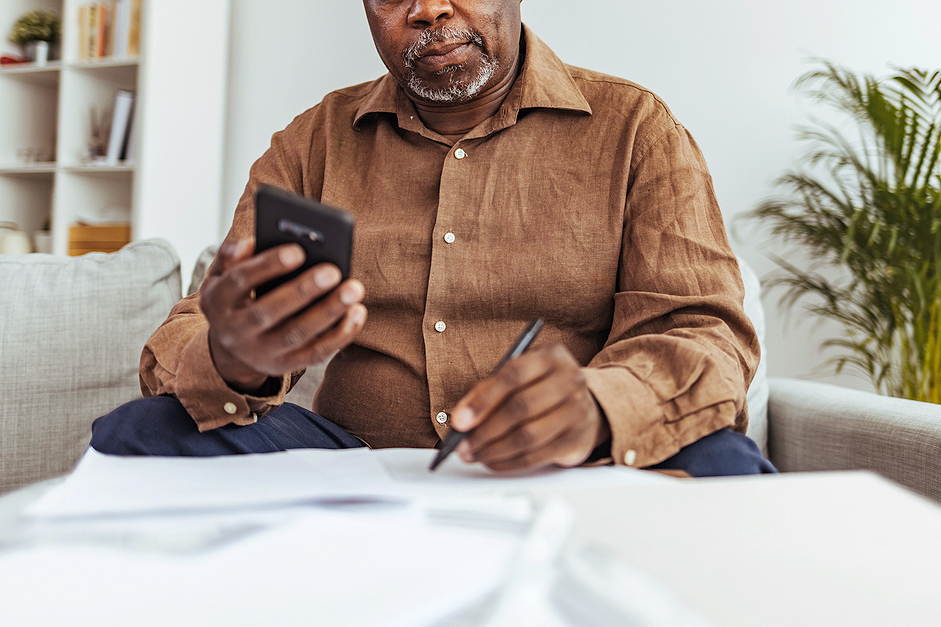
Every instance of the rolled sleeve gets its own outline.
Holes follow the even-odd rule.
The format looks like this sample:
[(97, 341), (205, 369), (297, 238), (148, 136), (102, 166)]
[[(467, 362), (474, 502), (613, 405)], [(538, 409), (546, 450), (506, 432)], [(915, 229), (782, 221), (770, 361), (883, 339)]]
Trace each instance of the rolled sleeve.
[(758, 360), (757, 336), (742, 307), (744, 293), (738, 266), (728, 240), (708, 171), (698, 147), (683, 127), (676, 125), (649, 148), (635, 163), (628, 201), (617, 292), (610, 335), (605, 346), (584, 369), (589, 388), (606, 414), (612, 431), (612, 456), (615, 463), (643, 467), (658, 463), (705, 436), (726, 427), (744, 432), (747, 426), (745, 395)]
[(271, 396), (263, 397), (242, 394), (232, 389), (218, 373), (212, 361), (208, 340), (208, 327), (195, 335), (182, 352), (177, 373), (174, 394), (195, 421), (201, 432), (230, 424), (243, 426), (254, 423), (257, 419), (282, 404), (291, 384), (291, 375), (283, 375), (277, 393)]

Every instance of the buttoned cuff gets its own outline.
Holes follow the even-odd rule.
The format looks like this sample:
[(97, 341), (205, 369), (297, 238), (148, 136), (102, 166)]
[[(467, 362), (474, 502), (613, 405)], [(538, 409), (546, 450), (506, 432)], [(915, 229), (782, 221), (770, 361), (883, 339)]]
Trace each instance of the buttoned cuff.
[(666, 410), (673, 404), (661, 400), (649, 386), (635, 376), (629, 369), (621, 367), (583, 368), (589, 389), (606, 414), (612, 434), (611, 455), (614, 463), (641, 468), (659, 463), (673, 456), (682, 448), (720, 429), (733, 426), (735, 415), (734, 402), (727, 401), (686, 414)]
[(243, 426), (253, 424), (261, 416), (282, 404), (291, 383), (291, 375), (282, 376), (276, 393), (272, 396), (258, 397), (239, 393), (231, 388), (216, 370), (209, 347), (208, 327), (198, 332), (185, 347), (180, 357), (175, 395), (195, 421), (200, 432), (231, 424)]

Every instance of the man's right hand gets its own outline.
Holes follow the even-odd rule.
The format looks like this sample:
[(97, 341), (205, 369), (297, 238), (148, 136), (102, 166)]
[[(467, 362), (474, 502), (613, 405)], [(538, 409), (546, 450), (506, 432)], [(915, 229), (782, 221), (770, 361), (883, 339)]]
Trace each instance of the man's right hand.
[(208, 272), (200, 291), (200, 305), (209, 323), (209, 346), (217, 371), (232, 388), (244, 393), (258, 392), (268, 379), (321, 363), (336, 351), (348, 345), (363, 328), (367, 312), (362, 302), (365, 287), (357, 280), (348, 280), (342, 283), (339, 269), (330, 264), (319, 264), (257, 300), (251, 296), (255, 287), (300, 267), (304, 259), (303, 249), (295, 244), (280, 246), (253, 256), (254, 244), (252, 240), (225, 241)]

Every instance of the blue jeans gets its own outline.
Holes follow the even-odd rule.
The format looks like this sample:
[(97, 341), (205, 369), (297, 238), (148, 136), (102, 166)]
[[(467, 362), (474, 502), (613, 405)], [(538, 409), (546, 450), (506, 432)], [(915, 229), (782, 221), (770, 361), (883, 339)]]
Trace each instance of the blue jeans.
[[(91, 446), (99, 452), (118, 455), (203, 456), (273, 452), (302, 448), (339, 449), (364, 446), (362, 442), (325, 418), (289, 402), (272, 411), (252, 425), (243, 427), (231, 425), (200, 433), (191, 417), (175, 397), (159, 396), (133, 401), (96, 420), (92, 427)], [(723, 428), (680, 450), (675, 456), (651, 468), (682, 470), (693, 476), (743, 475), (776, 472), (773, 466), (762, 457), (756, 443), (741, 434)]]

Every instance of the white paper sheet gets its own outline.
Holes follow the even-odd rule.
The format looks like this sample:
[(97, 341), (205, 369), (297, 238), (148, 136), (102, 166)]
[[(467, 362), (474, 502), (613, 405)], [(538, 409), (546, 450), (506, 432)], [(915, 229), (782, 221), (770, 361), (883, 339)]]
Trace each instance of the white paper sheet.
[(260, 507), (297, 503), (318, 499), (380, 496), (389, 494), (392, 482), (381, 463), (366, 448), (338, 451), (294, 450), (281, 453), (195, 458), (144, 457), (123, 457), (103, 455), (90, 448), (70, 476), (27, 510), (27, 515), (41, 517), (96, 516), (124, 514), (200, 511)]
[(29, 516), (51, 518), (201, 511), (267, 507), (332, 499), (373, 499), (409, 502), (421, 497), (463, 497), (473, 494), (517, 494), (536, 489), (635, 485), (674, 481), (669, 478), (647, 472), (618, 467), (551, 469), (523, 473), (497, 474), (478, 464), (466, 464), (453, 455), (434, 474), (427, 470), (436, 451), (416, 449), (293, 450), (281, 453), (200, 458), (128, 457), (107, 456), (90, 449), (70, 476), (27, 510)]
[(407, 512), (367, 516), (313, 510), (291, 522), (194, 556), (120, 550), (92, 545), (52, 545), (0, 553), (0, 625), (86, 625), (99, 627), (134, 625), (342, 625), (346, 627), (407, 626), (436, 625), (451, 614), (480, 600), (501, 582), (519, 536), (432, 524)]
[(566, 468), (550, 467), (532, 471), (497, 473), (480, 464), (466, 464), (454, 453), (444, 461), (435, 472), (429, 472), (428, 468), (436, 454), (436, 450), (414, 449), (380, 449), (372, 452), (378, 458), (397, 490), (414, 495), (423, 495), (485, 493), (517, 494), (539, 489), (645, 485), (676, 481), (672, 478), (661, 474), (624, 467), (611, 466)]

